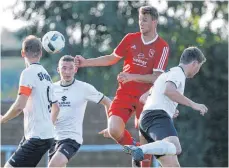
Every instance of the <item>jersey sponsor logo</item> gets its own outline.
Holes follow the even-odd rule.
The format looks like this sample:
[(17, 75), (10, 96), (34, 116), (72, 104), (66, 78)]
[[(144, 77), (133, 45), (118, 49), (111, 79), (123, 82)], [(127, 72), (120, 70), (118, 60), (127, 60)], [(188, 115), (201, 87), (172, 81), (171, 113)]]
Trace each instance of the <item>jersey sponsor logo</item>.
[(61, 100), (62, 98), (62, 101), (66, 101), (67, 97), (66, 96), (62, 96)]
[(62, 101), (59, 102), (59, 106), (62, 107), (71, 107), (71, 102), (69, 101), (67, 101), (67, 96), (62, 96), (61, 99)]
[(135, 57), (133, 57), (133, 64), (144, 67), (146, 67), (147, 63), (147, 61), (143, 61), (148, 59), (144, 57), (146, 56), (142, 53), (140, 53)]
[(155, 53), (155, 50), (154, 49), (150, 49), (149, 52), (149, 54), (148, 54), (150, 58), (154, 58), (153, 57)]

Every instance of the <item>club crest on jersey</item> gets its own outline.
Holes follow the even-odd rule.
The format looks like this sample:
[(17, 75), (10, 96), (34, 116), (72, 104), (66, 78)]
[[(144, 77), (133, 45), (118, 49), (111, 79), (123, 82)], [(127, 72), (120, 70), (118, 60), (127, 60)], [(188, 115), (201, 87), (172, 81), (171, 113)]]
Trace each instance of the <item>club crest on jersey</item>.
[(153, 58), (154, 54), (155, 54), (155, 50), (154, 49), (150, 49), (149, 52), (149, 57), (152, 58)]

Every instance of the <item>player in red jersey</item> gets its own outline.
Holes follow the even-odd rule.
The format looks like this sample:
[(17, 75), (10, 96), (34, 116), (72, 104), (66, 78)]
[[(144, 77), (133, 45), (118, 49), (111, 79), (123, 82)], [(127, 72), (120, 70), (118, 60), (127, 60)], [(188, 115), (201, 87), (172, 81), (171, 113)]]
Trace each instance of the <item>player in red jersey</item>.
[[(116, 94), (108, 113), (109, 118), (108, 121), (108, 130), (104, 129), (102, 132), (106, 137), (107, 131), (108, 131), (110, 136), (118, 143), (122, 145), (134, 144), (131, 134), (124, 128), (127, 122), (134, 112), (136, 112), (136, 119), (138, 119), (142, 110), (143, 105), (139, 101), (140, 96), (144, 93), (149, 90), (152, 85), (159, 75), (165, 70), (168, 60), (169, 47), (166, 41), (161, 38), (157, 33), (158, 16), (158, 12), (156, 8), (149, 6), (140, 7), (139, 14), (139, 22), (140, 32), (132, 33), (128, 33), (122, 40), (118, 46), (117, 46), (112, 54), (103, 56), (96, 58), (86, 59), (81, 56), (76, 56), (75, 61), (78, 67), (101, 66), (109, 66), (117, 63), (120, 59), (124, 58), (123, 70), (117, 77), (119, 84)], [(144, 166), (149, 166), (150, 162), (148, 165), (141, 165)]]

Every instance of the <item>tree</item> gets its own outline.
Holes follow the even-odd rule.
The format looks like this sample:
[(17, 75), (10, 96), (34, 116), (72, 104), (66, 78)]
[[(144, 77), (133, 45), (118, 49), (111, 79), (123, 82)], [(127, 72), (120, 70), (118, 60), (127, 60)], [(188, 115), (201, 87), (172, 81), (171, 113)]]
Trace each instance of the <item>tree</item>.
[[(183, 155), (180, 156), (181, 165), (188, 166), (227, 166), (228, 162), (227, 158), (228, 140), (227, 122), (228, 118), (228, 111), (227, 106), (228, 102), (227, 81), (228, 83), (227, 72), (228, 54), (227, 41), (228, 35), (226, 31), (228, 28), (228, 23), (227, 2), (197, 2), (181, 1), (177, 2), (171, 1), (152, 1), (153, 4), (158, 3), (158, 7), (164, 7), (164, 9), (160, 9), (159, 27), (158, 29), (161, 36), (168, 41), (171, 50), (170, 54), (169, 67), (176, 65), (184, 48), (193, 45), (198, 46), (205, 53), (207, 60), (200, 73), (195, 79), (187, 82), (186, 95), (198, 102), (205, 103), (209, 109), (209, 113), (204, 118), (199, 116), (199, 114), (188, 108), (181, 107), (181, 114), (176, 124), (183, 148)], [(147, 1), (95, 1), (91, 2), (85, 1), (78, 2), (50, 1), (25, 1), (17, 3), (14, 8), (15, 18), (22, 18), (31, 24), (17, 34), (21, 37), (30, 34), (35, 34), (41, 38), (48, 30), (56, 30), (61, 32), (67, 39), (65, 50), (59, 55), (55, 55), (51, 56), (45, 53), (46, 63), (52, 65), (50, 70), (54, 76), (57, 62), (61, 55), (68, 54), (80, 54), (87, 58), (111, 53), (122, 38), (129, 32), (133, 32), (138, 31), (138, 7), (150, 3)], [(116, 76), (121, 70), (122, 61), (119, 64), (111, 67), (85, 68), (80, 69), (78, 77), (85, 81), (90, 81), (97, 88), (110, 96), (114, 95), (115, 89), (117, 87)], [(204, 22), (203, 18), (209, 13), (210, 18), (205, 24), (199, 25)], [(21, 3), (25, 7), (21, 10), (17, 10)], [(221, 25), (216, 30), (212, 29), (217, 24)]]

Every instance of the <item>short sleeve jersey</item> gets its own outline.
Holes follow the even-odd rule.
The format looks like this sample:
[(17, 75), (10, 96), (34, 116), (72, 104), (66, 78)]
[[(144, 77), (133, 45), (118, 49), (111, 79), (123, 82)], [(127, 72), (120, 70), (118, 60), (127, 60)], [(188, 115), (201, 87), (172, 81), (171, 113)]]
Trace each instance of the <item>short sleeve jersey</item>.
[(82, 136), (83, 122), (86, 106), (88, 101), (92, 101), (93, 102), (98, 103), (103, 99), (104, 95), (100, 92), (95, 89), (95, 87), (87, 83), (81, 81), (75, 80), (74, 81), (71, 85), (67, 86), (62, 86), (60, 82), (61, 81), (54, 83), (54, 93), (57, 98), (59, 103), (60, 111), (56, 122), (54, 132), (55, 130), (55, 139), (57, 140), (61, 140), (69, 138), (75, 140), (79, 143), (82, 144), (83, 140)]
[(185, 81), (186, 79), (185, 74), (182, 68), (178, 66), (178, 67), (171, 68), (169, 71), (164, 73), (158, 77), (154, 84), (154, 85), (150, 91), (150, 93), (147, 99), (143, 109), (146, 110), (163, 110), (167, 112), (171, 118), (172, 118), (174, 114), (177, 107), (178, 103), (177, 103), (173, 101), (165, 95), (164, 94), (165, 89), (166, 87), (166, 83), (168, 82), (172, 82), (176, 86), (178, 93), (179, 91), (182, 95), (184, 93), (185, 85)]
[(25, 108), (23, 109), (24, 115), (24, 133), (26, 139), (32, 138), (36, 138), (45, 139), (53, 138), (54, 134), (53, 125), (51, 118), (50, 112), (51, 108), (51, 104), (57, 101), (53, 94), (53, 86), (50, 75), (48, 73), (43, 67), (42, 65), (38, 64), (31, 64), (29, 67), (22, 71), (20, 78), (19, 87), (19, 94), (23, 94), (29, 96)]
[[(148, 74), (152, 74), (154, 70), (155, 71), (159, 71), (163, 72), (167, 66), (168, 60), (169, 51), (169, 47), (165, 40), (164, 40), (160, 37), (157, 35), (155, 38), (148, 42), (145, 42), (140, 32), (136, 32), (138, 33), (130, 33), (125, 36), (120, 43), (115, 49), (114, 51), (114, 55), (118, 57), (123, 57), (125, 58), (123, 68), (123, 72), (126, 72), (134, 74), (141, 74), (143, 75)], [(140, 95), (147, 91), (152, 85), (153, 84), (149, 84), (131, 81), (124, 84), (120, 83), (118, 91), (119, 89), (120, 91), (125, 93), (129, 93), (133, 95)]]

